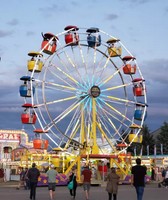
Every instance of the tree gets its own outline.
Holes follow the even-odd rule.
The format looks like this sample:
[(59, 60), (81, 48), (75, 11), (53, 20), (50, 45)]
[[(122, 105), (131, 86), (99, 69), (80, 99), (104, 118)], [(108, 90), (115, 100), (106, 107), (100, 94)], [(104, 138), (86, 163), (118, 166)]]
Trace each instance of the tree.
[[(149, 155), (155, 154), (154, 153), (154, 146), (156, 142), (154, 138), (153, 139), (153, 135), (150, 134), (150, 131), (147, 125), (144, 125), (142, 129), (143, 140), (142, 143), (143, 151), (143, 155), (147, 155), (149, 153)], [(149, 152), (148, 151), (147, 153), (147, 148), (149, 148)]]
[(157, 139), (157, 146), (160, 146), (162, 143), (163, 147), (163, 154), (168, 154), (168, 124), (166, 121), (165, 123), (164, 121), (163, 126), (161, 126), (161, 132), (158, 134)]
[[(127, 150), (129, 153), (130, 151), (132, 155), (135, 155), (135, 151), (136, 149), (136, 154), (139, 155), (147, 155), (149, 153), (149, 155), (150, 155), (154, 154), (154, 150), (155, 140), (153, 137), (154, 136), (150, 134), (150, 130), (149, 130), (147, 125), (144, 125), (141, 131), (142, 136), (143, 134), (143, 139), (142, 143), (135, 143), (133, 142)], [(147, 147), (149, 150), (149, 151), (148, 153)]]

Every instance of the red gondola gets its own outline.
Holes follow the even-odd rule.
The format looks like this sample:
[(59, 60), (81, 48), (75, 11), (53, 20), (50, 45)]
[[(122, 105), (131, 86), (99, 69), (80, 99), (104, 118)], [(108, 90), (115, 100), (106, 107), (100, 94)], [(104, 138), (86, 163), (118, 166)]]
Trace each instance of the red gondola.
[(76, 26), (68, 25), (70, 26), (67, 26), (63, 29), (66, 31), (68, 31), (66, 35), (65, 33), (65, 41), (67, 45), (78, 45), (79, 41), (79, 36), (77, 32), (77, 31), (80, 29)]
[(133, 90), (134, 95), (137, 96), (144, 96), (144, 93), (145, 89), (143, 83), (144, 80), (140, 78), (137, 78), (132, 81), (134, 85)]
[(23, 124), (35, 124), (37, 119), (35, 112), (33, 111), (32, 110), (33, 107), (32, 104), (27, 103), (21, 106), (25, 108), (25, 109), (23, 113), (21, 115), (21, 120)]
[(42, 49), (44, 53), (51, 55), (56, 51), (57, 43), (56, 43), (58, 39), (59, 38), (51, 33), (46, 33), (44, 34), (42, 33), (43, 40), (41, 45), (41, 49)]

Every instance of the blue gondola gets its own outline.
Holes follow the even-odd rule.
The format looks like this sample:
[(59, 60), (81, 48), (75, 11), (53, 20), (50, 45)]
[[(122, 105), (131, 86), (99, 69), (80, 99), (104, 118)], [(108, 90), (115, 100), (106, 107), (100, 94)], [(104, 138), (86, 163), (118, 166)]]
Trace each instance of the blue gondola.
[(99, 30), (98, 28), (90, 28), (85, 31), (88, 33), (87, 40), (89, 48), (90, 47), (94, 47), (102, 45), (101, 44), (101, 37), (99, 33), (98, 34)]
[[(134, 113), (134, 119), (138, 120), (142, 120), (144, 112), (144, 108), (148, 105), (138, 102), (140, 103), (136, 103), (136, 109)], [(146, 119), (147, 115), (147, 111), (145, 112), (144, 121)]]
[(32, 92), (34, 96), (35, 90), (34, 86), (32, 86), (32, 90), (34, 91), (31, 92), (31, 87), (30, 83), (31, 77), (29, 76), (24, 76), (19, 79), (25, 82), (24, 83), (24, 84), (20, 86), (19, 91), (20, 92), (20, 96), (25, 97), (31, 97), (31, 94)]

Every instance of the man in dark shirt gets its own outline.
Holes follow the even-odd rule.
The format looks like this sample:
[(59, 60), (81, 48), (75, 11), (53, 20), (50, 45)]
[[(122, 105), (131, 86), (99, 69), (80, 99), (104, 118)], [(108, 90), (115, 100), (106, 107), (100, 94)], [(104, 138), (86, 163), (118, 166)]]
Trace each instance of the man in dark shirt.
[(131, 171), (132, 177), (131, 182), (132, 180), (132, 183), (134, 186), (136, 190), (137, 198), (137, 200), (142, 200), (144, 191), (145, 183), (146, 167), (142, 166), (141, 165), (141, 160), (142, 159), (138, 158), (136, 160), (136, 164), (138, 165), (133, 166)]
[(34, 162), (32, 165), (32, 168), (29, 169), (27, 174), (28, 180), (29, 178), (30, 188), (30, 199), (31, 199), (35, 200), (36, 196), (36, 189), (38, 181), (38, 177), (40, 176), (40, 171), (36, 168), (36, 164)]

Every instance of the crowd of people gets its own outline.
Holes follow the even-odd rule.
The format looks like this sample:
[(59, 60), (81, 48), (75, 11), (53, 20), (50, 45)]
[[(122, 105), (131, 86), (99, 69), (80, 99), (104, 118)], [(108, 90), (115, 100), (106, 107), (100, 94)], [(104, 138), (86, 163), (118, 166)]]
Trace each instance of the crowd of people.
[(20, 175), (20, 179), (18, 187), (15, 189), (19, 189), (23, 186), (26, 190), (29, 189), (30, 191), (30, 199), (35, 200), (36, 198), (36, 189), (38, 181), (38, 179), (40, 175), (40, 171), (36, 168), (36, 164), (34, 163), (33, 163), (31, 168), (30, 169), (26, 168), (25, 167), (25, 171), (24, 168), (21, 168)]
[[(36, 168), (36, 164), (34, 163), (33, 163), (31, 168), (30, 169), (26, 168), (27, 169), (21, 168), (20, 175), (20, 180), (17, 188), (15, 189), (21, 189), (19, 188), (23, 187), (27, 190), (28, 188), (30, 191), (30, 199), (32, 200), (36, 200), (36, 189), (38, 181), (38, 179), (40, 175), (40, 171)], [(56, 169), (56, 168), (52, 163), (49, 168), (46, 172), (46, 176), (48, 177), (48, 184), (49, 196), (50, 200), (54, 200), (55, 199), (56, 181), (56, 177), (59, 176), (60, 176)], [(86, 200), (89, 200), (90, 185), (91, 183), (92, 172), (89, 167), (88, 165), (85, 165), (81, 173), (81, 179), (83, 183), (83, 187), (84, 193)], [(70, 196), (73, 198), (71, 199), (75, 199), (76, 195), (76, 190), (78, 185), (77, 181), (78, 177), (77, 178), (76, 168), (74, 167), (68, 176), (68, 182), (73, 181), (73, 188), (69, 190)]]
[[(20, 175), (20, 180), (17, 189), (19, 189), (23, 186), (26, 190), (30, 190), (30, 199), (35, 200), (36, 198), (36, 189), (40, 172), (37, 168), (35, 163), (33, 163), (31, 168), (30, 169), (26, 168), (25, 169), (21, 168)], [(137, 200), (142, 200), (143, 198), (144, 191), (145, 187), (145, 177), (147, 173), (147, 168), (143, 165), (141, 165), (141, 159), (137, 157), (136, 161), (136, 165), (131, 168), (131, 185), (135, 187), (135, 191), (137, 196)], [(116, 167), (111, 167), (113, 168), (109, 168), (106, 179), (106, 189), (108, 196), (108, 200), (117, 200), (118, 191), (118, 187), (120, 179), (120, 177), (116, 172)], [(84, 193), (85, 200), (89, 200), (90, 194), (90, 190), (92, 175), (92, 171), (89, 165), (85, 164), (86, 165), (81, 168), (81, 176), (80, 178)], [(46, 176), (48, 179), (48, 186), (49, 196), (50, 200), (54, 200), (55, 198), (56, 192), (55, 194), (56, 188), (56, 176), (60, 176), (56, 169), (56, 167), (52, 164), (51, 164), (46, 172)], [(168, 166), (166, 169), (162, 168), (161, 169), (157, 169), (153, 167), (151, 171), (151, 180), (154, 181), (158, 182), (158, 187), (168, 187)], [(68, 175), (68, 183), (73, 182), (73, 186), (69, 190), (69, 192), (71, 199), (75, 199), (77, 194), (77, 190), (79, 177), (78, 178), (76, 166), (75, 168), (74, 166), (71, 171)]]

